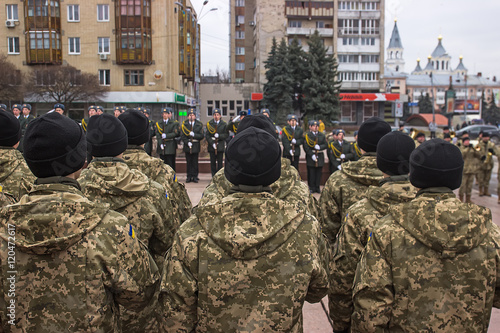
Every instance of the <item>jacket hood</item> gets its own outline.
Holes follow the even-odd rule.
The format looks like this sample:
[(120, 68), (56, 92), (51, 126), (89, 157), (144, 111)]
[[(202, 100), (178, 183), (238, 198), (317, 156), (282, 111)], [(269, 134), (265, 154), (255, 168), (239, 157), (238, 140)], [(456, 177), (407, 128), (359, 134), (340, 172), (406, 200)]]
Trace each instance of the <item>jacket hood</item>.
[(283, 199), (289, 196), (291, 192), (294, 188), (296, 183), (301, 178), (298, 178), (298, 174), (295, 169), (291, 165), (290, 161), (286, 158), (281, 158), (281, 174), (279, 179), (270, 185), (273, 194), (279, 199)]
[(440, 253), (443, 258), (452, 258), (459, 254), (468, 252), (478, 246), (488, 234), (488, 224), (491, 219), (491, 213), (489, 209), (472, 204), (463, 203), (457, 199), (451, 190), (440, 188), (421, 190), (413, 201), (388, 208), (393, 219), (418, 240), (426, 246)]
[[(17, 250), (27, 253), (39, 255), (45, 255), (65, 250), (72, 245), (81, 240), (84, 235), (98, 225), (109, 210), (109, 205), (96, 205), (89, 201), (79, 190), (72, 186), (60, 184), (44, 184), (42, 185), (35, 185), (29, 194), (22, 197), (18, 204), (5, 207), (0, 211), (4, 225), (0, 237), (6, 241), (12, 241), (8, 234), (7, 224), (15, 225), (15, 245)], [(62, 200), (65, 204), (61, 205)]]
[(234, 258), (247, 260), (257, 258), (273, 251), (279, 247), (291, 237), (304, 219), (304, 207), (300, 205), (292, 205), (276, 198), (271, 194), (266, 192), (254, 193), (248, 193), (236, 192), (215, 203), (210, 203), (197, 209), (195, 214), (200, 224), (210, 238), (229, 255)]
[(13, 173), (20, 164), (23, 158), (22, 154), (17, 150), (13, 148), (7, 147), (2, 147), (0, 157), (0, 183)]
[(389, 212), (389, 208), (395, 205), (411, 201), (415, 198), (417, 192), (416, 188), (411, 185), (408, 179), (408, 176), (399, 176), (398, 178), (390, 177), (389, 180), (379, 187), (371, 186), (368, 188), (366, 196), (373, 207), (383, 216), (387, 215)]
[(378, 168), (376, 162), (376, 153), (366, 153), (357, 161), (353, 161), (346, 163), (342, 164), (342, 172), (354, 181), (363, 185), (368, 186), (372, 185), (374, 186), (378, 186), (378, 182), (383, 178), (383, 174)]
[(128, 205), (137, 200), (138, 197), (145, 195), (150, 186), (150, 180), (143, 174), (137, 170), (129, 168), (126, 163), (119, 159), (97, 158), (90, 163), (88, 169), (83, 171), (79, 181), (82, 186), (84, 194), (90, 197), (97, 197), (104, 198), (103, 201), (110, 204), (112, 210), (117, 210)]

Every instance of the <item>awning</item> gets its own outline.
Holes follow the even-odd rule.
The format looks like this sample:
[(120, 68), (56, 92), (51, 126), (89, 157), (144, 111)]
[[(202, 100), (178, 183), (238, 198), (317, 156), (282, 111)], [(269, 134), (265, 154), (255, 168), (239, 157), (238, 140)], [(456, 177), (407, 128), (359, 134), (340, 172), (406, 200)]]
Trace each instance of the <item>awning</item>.
[(400, 94), (392, 93), (340, 93), (341, 102), (344, 101), (395, 101), (400, 99)]
[(261, 101), (263, 98), (263, 93), (251, 93), (251, 101)]

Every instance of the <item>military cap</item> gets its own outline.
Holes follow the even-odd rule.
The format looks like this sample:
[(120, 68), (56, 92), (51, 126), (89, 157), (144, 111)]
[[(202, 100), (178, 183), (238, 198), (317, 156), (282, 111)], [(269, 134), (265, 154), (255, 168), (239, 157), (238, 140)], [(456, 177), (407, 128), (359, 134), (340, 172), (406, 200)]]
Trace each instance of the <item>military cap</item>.
[(263, 109), (261, 109), (261, 113), (264, 114), (264, 113), (270, 115), (269, 109), (265, 108)]
[(247, 111), (240, 111), (239, 114), (241, 116), (247, 116), (248, 115)]
[(57, 102), (54, 106), (54, 110), (55, 109), (59, 108), (62, 109), (64, 112), (65, 108), (64, 104), (58, 103)]
[(16, 109), (22, 110), (22, 105), (20, 104), (14, 104), (12, 105), (12, 109), (18, 108)]
[(220, 115), (221, 114), (221, 110), (217, 108), (213, 110), (213, 114), (218, 113)]
[(99, 111), (104, 112), (104, 110), (102, 106), (97, 105), (96, 108), (96, 110), (101, 110)]
[(120, 112), (122, 107), (120, 106), (116, 106), (115, 105), (114, 110), (120, 110)]
[(315, 120), (311, 120), (309, 123), (309, 126), (319, 126), (319, 121)]
[(339, 129), (335, 132), (338, 132), (336, 134), (338, 135), (342, 133), (343, 134), (345, 135), (345, 131), (343, 129)]
[(290, 114), (287, 116), (287, 120), (291, 120), (293, 119), (297, 120), (297, 116), (294, 114)]
[(146, 109), (142, 112), (145, 114), (146, 114), (150, 115), (151, 113), (150, 109)]
[(416, 138), (423, 137), (425, 137), (425, 134), (422, 132), (418, 132), (416, 136)]
[(7, 110), (7, 106), (4, 104), (0, 104), (0, 110), (6, 111)]
[(30, 112), (32, 108), (30, 104), (29, 104), (26, 103), (22, 105), (22, 108), (26, 108), (30, 110)]
[(93, 109), (97, 111), (97, 106), (96, 105), (92, 105), (88, 107), (88, 111), (91, 111), (89, 110)]
[(141, 112), (143, 112), (143, 108), (142, 107), (138, 107), (134, 109)]
[(162, 111), (162, 113), (172, 113), (172, 109), (170, 108), (163, 108)]
[(353, 136), (357, 136), (358, 135), (358, 131), (354, 131)]
[(112, 115), (104, 113), (104, 114), (91, 117), (89, 120), (87, 128), (87, 140), (89, 147), (89, 151), (92, 156), (99, 157), (115, 157), (122, 153), (126, 150), (128, 143), (128, 137), (126, 129), (122, 122)]
[(120, 106), (120, 110), (123, 112), (127, 110), (127, 107), (123, 106)]
[(15, 117), (13, 113), (8, 112), (4, 111), (0, 111), (0, 146), (11, 147), (20, 141), (21, 135), (21, 131), (20, 124), (19, 120)]
[(358, 132), (358, 146), (366, 152), (376, 152), (377, 145), (379, 140), (387, 133), (391, 132), (391, 127), (388, 123), (381, 119), (377, 117), (371, 117), (362, 123)]
[(192, 114), (196, 115), (196, 110), (192, 108), (191, 107), (187, 113), (187, 115), (191, 115)]

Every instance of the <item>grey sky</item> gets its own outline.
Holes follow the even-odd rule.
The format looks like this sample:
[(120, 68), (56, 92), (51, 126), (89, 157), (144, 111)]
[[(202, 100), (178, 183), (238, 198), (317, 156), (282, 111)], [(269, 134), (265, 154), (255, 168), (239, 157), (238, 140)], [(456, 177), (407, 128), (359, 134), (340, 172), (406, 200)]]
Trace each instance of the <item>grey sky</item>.
[[(458, 65), (460, 55), (464, 56), (464, 64), (471, 75), (481, 71), (485, 77), (500, 76), (500, 0), (386, 0), (386, 33), (385, 48), (388, 44), (395, 17), (398, 21), (398, 26), (404, 47), (405, 71), (410, 73), (415, 67), (417, 58), (421, 59), (422, 68), (427, 62), (427, 56), (432, 53), (437, 44), (439, 35), (443, 35), (443, 45), (452, 59), (451, 63), (453, 68)], [(201, 42), (201, 73), (206, 74), (210, 70), (214, 71), (218, 67), (225, 70), (229, 70), (229, 26), (229, 0), (210, 0), (202, 11), (200, 23), (202, 31)], [(199, 14), (202, 7), (203, 0), (191, 0), (195, 9)], [(210, 8), (218, 8), (218, 10), (209, 12)]]

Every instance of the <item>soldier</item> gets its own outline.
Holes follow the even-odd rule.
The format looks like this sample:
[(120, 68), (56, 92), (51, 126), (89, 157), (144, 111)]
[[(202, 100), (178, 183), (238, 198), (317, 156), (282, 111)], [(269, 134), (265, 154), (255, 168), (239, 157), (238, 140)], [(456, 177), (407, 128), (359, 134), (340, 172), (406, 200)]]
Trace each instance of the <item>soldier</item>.
[[(117, 117), (123, 124), (127, 130), (128, 138), (128, 144), (127, 148), (123, 154), (123, 159), (130, 169), (137, 169), (143, 173), (152, 180), (157, 182), (165, 188), (167, 194), (167, 198), (171, 201), (173, 206), (177, 211), (181, 223), (189, 217), (191, 213), (192, 205), (185, 188), (183, 184), (177, 181), (177, 177), (174, 170), (160, 159), (149, 156), (144, 150), (144, 146), (147, 139), (146, 133), (146, 129), (148, 125), (148, 120), (145, 115), (138, 111), (131, 109)], [(176, 218), (174, 213), (174, 220)]]
[(56, 112), (62, 115), (64, 115), (65, 112), (65, 108), (64, 104), (58, 103), (57, 102), (54, 106), (54, 112)]
[(320, 184), (322, 175), (322, 171), (324, 163), (324, 155), (323, 151), (328, 147), (324, 134), (318, 131), (319, 122), (315, 120), (309, 122), (309, 132), (305, 135), (305, 139), (303, 145), (306, 154), (307, 176), (310, 193), (321, 193), (320, 188)]
[(443, 140), (449, 143), (452, 143), (452, 139), (450, 135), (451, 134), (444, 133), (443, 136)]
[(13, 114), (20, 123), (23, 121), (23, 117), (22, 119), (21, 114), (22, 106), (19, 104), (13, 104), (12, 107), (12, 112)]
[[(462, 157), (464, 161), (464, 168), (462, 182), (459, 191), (459, 198), (461, 202), (471, 203), (472, 188), (474, 180), (474, 176), (477, 174), (479, 165), (481, 162), (481, 155), (480, 151), (476, 150), (470, 143), (470, 138), (467, 136), (462, 139), (463, 145), (461, 148)], [(465, 195), (465, 202), (464, 199), (464, 193)]]
[(329, 252), (318, 221), (305, 211), (303, 204), (299, 202), (291, 203), (278, 199), (270, 193), (269, 185), (277, 181), (280, 176), (281, 148), (274, 136), (263, 130), (252, 127), (238, 132), (226, 149), (224, 175), (233, 186), (232, 194), (220, 200), (199, 208), (180, 228), (164, 266), (160, 297), (163, 313), (164, 331), (191, 332), (202, 330), (209, 331), (302, 332), (302, 302), (319, 302), (328, 291)]
[(104, 110), (102, 106), (97, 105), (96, 108), (97, 115), (102, 115), (104, 112)]
[(421, 144), (426, 141), (426, 138), (424, 133), (422, 132), (418, 132), (416, 135), (415, 140), (415, 144), (417, 148)]
[(282, 145), (283, 143), (283, 157), (289, 159), (293, 167), (298, 170), (299, 168), (300, 152), (300, 148), (304, 140), (304, 136), (302, 128), (298, 125), (297, 116), (292, 114), (288, 116), (288, 125), (283, 128)]
[(23, 140), (26, 129), (28, 125), (31, 121), (35, 119), (35, 117), (29, 113), (31, 113), (31, 105), (29, 104), (23, 104), (22, 107), (22, 115), (21, 130), (22, 134), (18, 149), (19, 151), (23, 152)]
[(159, 156), (164, 162), (166, 164), (170, 166), (175, 173), (177, 143), (176, 138), (180, 137), (179, 122), (171, 119), (172, 115), (172, 108), (162, 108), (162, 120), (156, 123), (157, 152)]
[(344, 139), (345, 133), (342, 129), (336, 130), (337, 139), (329, 143), (328, 146), (327, 153), (329, 161), (330, 174), (342, 169), (341, 168), (342, 163), (349, 161), (353, 159), (354, 155), (352, 151), (352, 145)]
[(9, 193), (14, 196), (17, 200), (30, 189), (36, 178), (29, 169), (21, 153), (17, 150), (21, 136), (21, 130), (20, 123), (12, 113), (0, 110), (0, 186), (3, 187), (3, 191)]
[(196, 113), (194, 109), (190, 109), (188, 112), (188, 118), (182, 123), (181, 130), (181, 139), (184, 144), (184, 151), (186, 159), (187, 176), (186, 183), (193, 182), (198, 183), (199, 180), (198, 175), (199, 172), (198, 167), (198, 156), (201, 148), (200, 142), (203, 138), (203, 125), (200, 121), (196, 119)]
[[(140, 171), (129, 168), (122, 158), (128, 144), (127, 132), (123, 124), (115, 117), (109, 114), (93, 116), (89, 121), (87, 139), (93, 159), (88, 168), (83, 171), (80, 180), (83, 194), (92, 201), (110, 204), (110, 208), (126, 216), (134, 228), (137, 238), (146, 244), (157, 265), (161, 269), (164, 256), (172, 243), (174, 234), (179, 226), (179, 220), (175, 218), (176, 214), (164, 188), (158, 183), (151, 180)], [(136, 313), (120, 309), (123, 332), (134, 332), (155, 331), (156, 299), (152, 301), (147, 307)], [(139, 136), (149, 136), (149, 128), (143, 128)]]
[(489, 141), (490, 137), (490, 132), (483, 132), (482, 137), (476, 146), (476, 147), (481, 155), (481, 161), (482, 161), (479, 165), (477, 176), (479, 185), (479, 196), (492, 196), (489, 192), (489, 185), (494, 164), (493, 158), (492, 157), (495, 153), (495, 145)]
[(230, 120), (227, 126), (228, 130), (228, 131), (232, 131), (234, 134), (233, 136), (237, 134), (237, 131), (239, 123), (247, 116), (247, 112), (245, 111), (240, 111), (239, 114), (239, 121), (233, 122), (235, 121)]
[(0, 208), (9, 205), (17, 203), (15, 197), (11, 195), (8, 193), (2, 191), (1, 184), (0, 187)]
[(342, 226), (338, 234), (335, 246), (333, 270), (331, 272), (329, 299), (330, 316), (334, 324), (334, 332), (349, 332), (351, 317), (353, 309), (352, 298), (352, 288), (357, 264), (360, 256), (367, 242), (371, 230), (378, 220), (385, 216), (391, 206), (410, 201), (415, 198), (416, 190), (410, 183), (408, 178), (409, 168), (409, 156), (415, 148), (414, 141), (404, 132), (395, 131), (387, 134), (380, 140), (377, 146), (377, 166), (382, 173), (384, 178), (379, 182), (379, 186), (370, 186), (366, 193), (366, 197), (351, 206), (346, 212)]
[(144, 149), (146, 153), (150, 156), (152, 155), (153, 139), (155, 135), (155, 122), (150, 119), (151, 113), (150, 109), (146, 109), (143, 113), (148, 119), (148, 120), (150, 135), (148, 140), (145, 144)]
[(0, 223), (2, 227), (0, 263), (7, 268), (13, 257), (9, 252), (15, 248), (15, 260), (10, 269), (17, 271), (14, 275), (2, 269), (1, 281), (8, 281), (15, 290), (13, 294), (8, 292), (8, 288), (3, 289), (2, 302), (5, 306), (0, 313), (0, 318), (4, 330), (20, 332), (86, 332), (91, 330), (103, 332), (120, 332), (118, 305), (122, 305), (132, 310), (140, 310), (150, 299), (158, 285), (158, 270), (145, 248), (136, 237), (135, 230), (124, 216), (111, 210), (105, 205), (88, 200), (82, 193), (77, 179), (85, 162), (86, 148), (85, 135), (82, 128), (72, 120), (53, 112), (39, 117), (32, 121), (26, 132), (24, 155), (29, 166), (37, 178), (34, 186), (30, 193), (22, 197), (19, 203), (1, 208)]
[(358, 133), (358, 140), (359, 148), (363, 154), (359, 161), (346, 163), (340, 172), (333, 173), (329, 178), (321, 194), (319, 205), (319, 209), (322, 215), (322, 223), (323, 231), (327, 236), (331, 244), (334, 244), (336, 237), (341, 225), (341, 220), (345, 215), (346, 210), (353, 204), (364, 198), (367, 190), (370, 185), (377, 186), (383, 177), (382, 172), (377, 168), (376, 161), (376, 150), (378, 142), (383, 136), (391, 131), (391, 126), (380, 118), (372, 117), (363, 122)]
[(89, 118), (83, 119), (82, 118), (81, 125), (82, 127), (85, 132), (87, 132), (87, 128), (88, 124), (90, 118), (96, 115), (97, 115), (97, 107), (96, 105), (92, 105), (88, 107), (88, 112)]
[(115, 117), (119, 117), (122, 113), (126, 111), (126, 107), (122, 106), (115, 106), (114, 111), (114, 115)]
[(356, 161), (360, 159), (362, 155), (362, 153), (360, 149), (357, 140), (358, 142), (358, 131), (354, 131), (353, 135), (355, 141), (350, 145), (352, 145), (351, 150), (353, 153), (353, 161)]
[(491, 221), (491, 211), (487, 208), (460, 202), (452, 192), (459, 187), (462, 179), (463, 162), (460, 150), (455, 146), (440, 139), (434, 139), (424, 143), (413, 152), (410, 158), (410, 181), (419, 191), (415, 199), (409, 202), (389, 207), (389, 214), (377, 222), (370, 234), (366, 248), (357, 267), (353, 292), (354, 312), (352, 318), (352, 332), (437, 332), (487, 332), (492, 306), (500, 307), (498, 295), (500, 288), (496, 281), (500, 281), (500, 229)]
[(207, 130), (205, 135), (208, 145), (208, 151), (210, 155), (212, 177), (222, 168), (224, 149), (225, 151), (225, 141), (228, 136), (227, 125), (221, 118), (221, 113), (220, 109), (215, 109), (213, 112), (213, 119), (208, 122), (206, 126)]
[(275, 129), (275, 133), (274, 135), (278, 140), (279, 138), (279, 132), (274, 121), (271, 118), (269, 109), (265, 108), (263, 110), (262, 108), (260, 113), (264, 115), (271, 120), (272, 123)]

